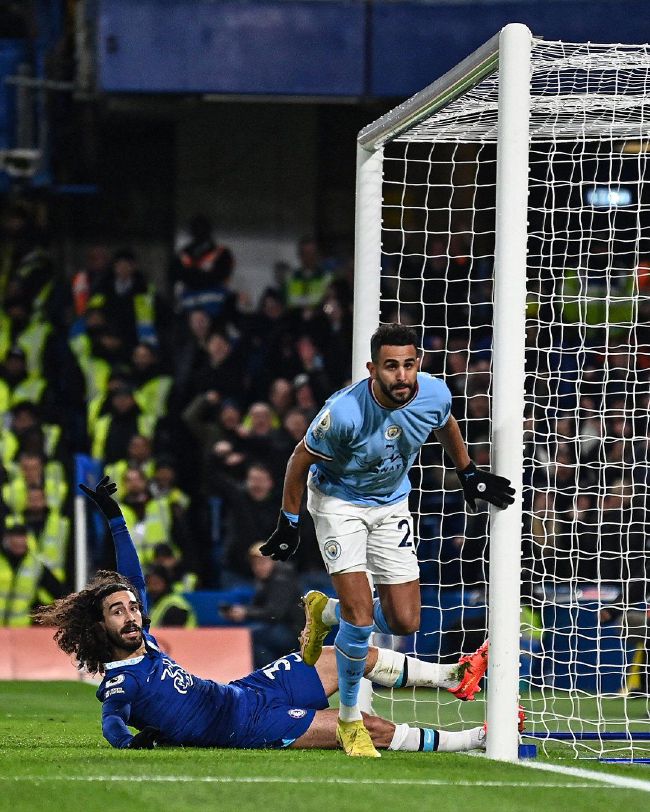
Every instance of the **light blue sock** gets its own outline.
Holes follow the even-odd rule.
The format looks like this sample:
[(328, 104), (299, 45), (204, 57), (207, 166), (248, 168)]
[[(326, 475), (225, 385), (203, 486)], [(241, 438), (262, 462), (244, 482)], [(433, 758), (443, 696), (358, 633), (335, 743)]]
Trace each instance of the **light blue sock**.
[(341, 703), (348, 707), (356, 707), (358, 702), (359, 684), (364, 673), (369, 644), (369, 639), (374, 626), (356, 626), (341, 619), (339, 625), (339, 630), (334, 640), (336, 658), (339, 689)]

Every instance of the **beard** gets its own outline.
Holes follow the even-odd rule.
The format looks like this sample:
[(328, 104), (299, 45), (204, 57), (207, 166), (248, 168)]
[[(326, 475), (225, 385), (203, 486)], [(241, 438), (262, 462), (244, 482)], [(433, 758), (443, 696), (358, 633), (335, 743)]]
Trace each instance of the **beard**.
[[(130, 624), (122, 628), (119, 632), (111, 630), (106, 630), (107, 636), (112, 645), (127, 652), (135, 652), (142, 644), (143, 639), (141, 628), (135, 624)], [(138, 635), (132, 639), (125, 638), (124, 634), (130, 631), (134, 631), (138, 630)]]
[(382, 394), (389, 400), (398, 405), (403, 405), (411, 399), (415, 392), (415, 384), (412, 385), (404, 383), (399, 385), (405, 388), (401, 389), (397, 389), (398, 385), (388, 386), (377, 376), (376, 381)]

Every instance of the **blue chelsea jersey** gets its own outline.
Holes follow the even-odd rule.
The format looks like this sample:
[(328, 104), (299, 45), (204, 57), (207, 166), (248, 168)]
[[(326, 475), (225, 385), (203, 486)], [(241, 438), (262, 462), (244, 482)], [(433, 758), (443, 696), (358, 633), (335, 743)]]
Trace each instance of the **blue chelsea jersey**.
[(372, 391), (371, 379), (364, 380), (338, 392), (328, 399), (309, 427), (304, 440), (306, 448), (321, 459), (311, 467), (310, 483), (322, 492), (358, 505), (379, 506), (396, 503), (406, 497), (410, 490), (410, 483), (407, 475), (420, 449), (432, 431), (443, 427), (449, 419), (451, 408), (451, 394), (445, 382), (420, 371), (417, 376), (417, 392), (409, 402), (400, 407), (386, 408), (379, 404)]
[(149, 725), (163, 730), (168, 743), (201, 746), (237, 747), (256, 710), (250, 706), (257, 698), (250, 692), (245, 692), (235, 684), (222, 684), (190, 674), (159, 648), (154, 637), (145, 630), (146, 653), (138, 657), (106, 664), (104, 677), (97, 691), (97, 698), (103, 703), (102, 710), (104, 734), (114, 747), (127, 747), (132, 736), (125, 725), (141, 729)]

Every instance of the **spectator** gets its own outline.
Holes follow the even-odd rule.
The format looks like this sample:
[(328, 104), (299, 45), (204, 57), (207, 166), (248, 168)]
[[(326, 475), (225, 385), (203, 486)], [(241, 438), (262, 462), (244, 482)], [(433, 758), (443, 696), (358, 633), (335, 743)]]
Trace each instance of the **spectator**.
[(231, 398), (245, 398), (246, 387), (247, 383), (244, 379), (242, 371), (243, 367), (242, 361), (233, 342), (224, 333), (212, 332), (205, 344), (205, 355), (190, 377), (189, 386), (189, 394), (191, 398), (202, 392), (211, 391), (217, 392), (222, 399)]
[(196, 616), (190, 604), (179, 591), (174, 590), (169, 571), (166, 567), (159, 565), (151, 565), (146, 572), (146, 589), (150, 601), (149, 614), (153, 628), (177, 627), (192, 628), (197, 626)]
[(294, 390), (291, 382), (285, 378), (281, 377), (274, 380), (271, 385), (268, 392), (268, 401), (275, 414), (282, 420), (287, 413), (291, 410), (294, 405)]
[(30, 538), (25, 524), (7, 519), (5, 525), (0, 553), (0, 625), (13, 628), (31, 626), (31, 610), (43, 602), (39, 597), (42, 590), (53, 599), (64, 596), (65, 591), (61, 583), (39, 557), (33, 537)]
[(236, 623), (252, 623), (254, 667), (259, 668), (298, 647), (298, 635), (304, 623), (304, 616), (300, 604), (301, 586), (290, 563), (276, 562), (260, 553), (261, 541), (250, 546), (248, 553), (249, 565), (255, 579), (255, 591), (250, 605), (235, 604), (221, 608), (224, 618)]
[(212, 320), (222, 325), (233, 319), (236, 308), (236, 295), (227, 287), (234, 268), (234, 259), (230, 249), (217, 243), (212, 236), (212, 225), (205, 215), (196, 215), (189, 223), (190, 242), (182, 247), (172, 262), (172, 281), (177, 304), (180, 310), (185, 313), (200, 308), (208, 314)]
[(285, 284), (285, 301), (288, 308), (295, 311), (302, 311), (304, 317), (306, 310), (309, 315), (318, 307), (325, 295), (328, 286), (332, 280), (332, 273), (325, 269), (322, 263), (319, 246), (315, 238), (307, 235), (299, 241), (298, 248), (299, 265), (291, 271), (290, 275)]
[(111, 257), (108, 248), (102, 244), (96, 244), (90, 246), (86, 251), (83, 266), (73, 274), (70, 285), (70, 291), (72, 302), (73, 314), (75, 318), (83, 317), (86, 313), (90, 299), (96, 287), (100, 285), (104, 276), (109, 272)]
[(132, 376), (134, 383), (134, 397), (143, 414), (149, 415), (157, 419), (164, 417), (167, 413), (168, 400), (173, 380), (171, 376), (163, 373), (158, 350), (156, 346), (150, 342), (139, 342), (132, 352)]
[(158, 341), (158, 327), (165, 323), (161, 302), (157, 298), (153, 286), (149, 284), (139, 267), (135, 253), (130, 249), (123, 249), (115, 254), (108, 274), (98, 285), (97, 290), (89, 300), (88, 307), (100, 308), (105, 315), (107, 323), (123, 340), (126, 351), (130, 354), (139, 341)]
[(196, 587), (198, 579), (196, 574), (188, 571), (183, 562), (174, 551), (172, 547), (166, 543), (161, 543), (154, 546), (154, 555), (151, 566), (161, 567), (165, 569), (167, 573), (167, 580), (172, 584), (172, 588), (176, 591), (187, 592), (193, 591)]
[(7, 478), (2, 487), (2, 498), (5, 504), (12, 513), (17, 514), (22, 513), (26, 508), (30, 489), (37, 488), (43, 490), (47, 506), (58, 511), (63, 510), (68, 493), (68, 481), (64, 467), (58, 460), (46, 460), (42, 454), (23, 449), (18, 455), (16, 463), (7, 467)]
[(152, 444), (150, 438), (139, 434), (133, 434), (128, 443), (126, 457), (104, 466), (104, 472), (117, 485), (116, 498), (121, 500), (125, 493), (125, 485), (124, 478), (128, 469), (135, 468), (143, 472), (144, 476), (149, 480), (155, 473), (155, 462), (152, 452)]
[(70, 519), (62, 514), (59, 510), (48, 506), (44, 489), (38, 486), (33, 486), (28, 489), (23, 516), (25, 525), (36, 541), (36, 548), (41, 559), (61, 583), (66, 582), (66, 563), (71, 537), (71, 526)]
[(224, 525), (224, 582), (250, 579), (252, 575), (247, 553), (251, 545), (262, 538), (266, 538), (275, 529), (280, 500), (275, 491), (275, 484), (270, 469), (259, 463), (252, 463), (247, 470), (245, 482), (240, 484), (225, 474), (216, 466), (212, 466), (208, 481), (211, 494), (223, 498), (226, 508), (226, 517)]
[(104, 414), (97, 418), (92, 435), (92, 456), (107, 463), (113, 463), (128, 456), (128, 449), (131, 438), (135, 435), (141, 435), (151, 440), (153, 439), (157, 422), (155, 418), (142, 412), (135, 399), (132, 386), (122, 383), (114, 388), (109, 394), (108, 401)]
[(192, 562), (194, 552), (184, 516), (175, 514), (167, 500), (154, 498), (147, 479), (139, 468), (129, 468), (124, 475), (124, 496), (120, 504), (140, 558), (147, 565), (151, 563), (156, 545), (166, 543), (173, 549), (176, 555), (183, 554), (186, 559)]

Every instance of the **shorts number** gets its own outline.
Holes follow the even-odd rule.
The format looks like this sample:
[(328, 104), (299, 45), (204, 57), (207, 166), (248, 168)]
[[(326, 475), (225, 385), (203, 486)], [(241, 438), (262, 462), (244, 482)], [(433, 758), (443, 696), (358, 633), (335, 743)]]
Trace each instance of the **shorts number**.
[(401, 541), (398, 546), (400, 547), (409, 548), (414, 545), (410, 539), (411, 531), (409, 520), (403, 519), (398, 522), (398, 530), (402, 530), (406, 528), (404, 535)]
[(275, 673), (279, 671), (281, 667), (285, 671), (289, 671), (291, 668), (291, 663), (289, 658), (293, 658), (294, 662), (301, 662), (301, 655), (297, 653), (293, 653), (284, 658), (280, 658), (271, 664), (267, 668), (263, 669), (263, 673), (271, 680), (275, 680)]

